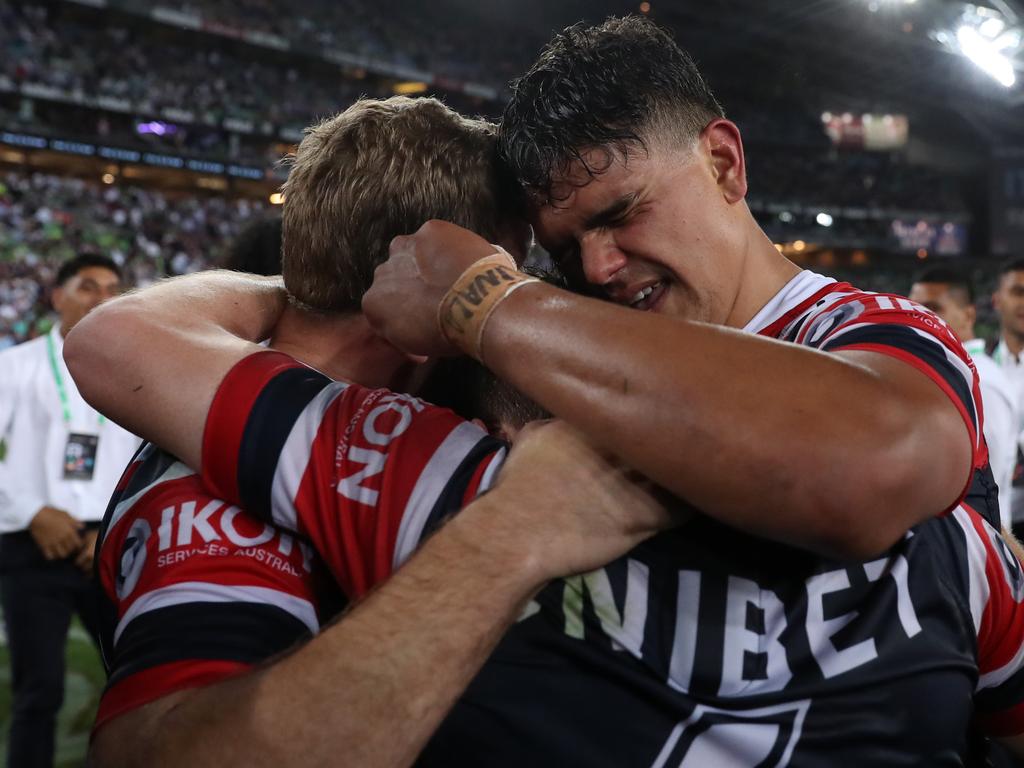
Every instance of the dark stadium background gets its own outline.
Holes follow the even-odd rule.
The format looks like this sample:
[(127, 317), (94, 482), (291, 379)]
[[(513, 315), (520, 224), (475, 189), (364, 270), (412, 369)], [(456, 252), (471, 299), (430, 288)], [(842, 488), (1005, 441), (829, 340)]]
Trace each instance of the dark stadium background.
[[(779, 248), (799, 263), (872, 289), (905, 293), (915, 270), (938, 261), (970, 269), (982, 289), (980, 331), (990, 337), (995, 329), (987, 296), (999, 259), (1024, 255), (1024, 84), (1002, 85), (960, 52), (955, 31), (964, 24), (1018, 37), (1004, 52), (1024, 78), (1019, 29), (1024, 23), (1024, 2), (991, 0), (989, 9), (943, 0), (736, 0), (620, 2), (605, 0), (436, 0), (428, 4), (409, 0), (208, 0), (83, 0), (26, 3), (0, 0), (0, 348), (36, 337), (52, 324), (46, 289), (60, 261), (83, 250), (107, 253), (123, 264), (132, 285), (219, 264), (227, 243), (253, 218), (274, 215), (284, 171), (277, 165), (311, 122), (343, 108), (360, 95), (431, 94), (468, 113), (499, 116), (511, 77), (525, 70), (551, 32), (578, 20), (597, 21), (610, 14), (645, 13), (671, 29), (696, 60), (745, 138), (752, 210)], [(60, 762), (67, 766), (81, 761), (103, 675), (84, 633), (77, 627), (70, 642), (66, 705), (60, 723)], [(0, 684), (0, 721), (8, 716), (9, 689)], [(5, 648), (0, 648), (0, 675), (8, 676)]]

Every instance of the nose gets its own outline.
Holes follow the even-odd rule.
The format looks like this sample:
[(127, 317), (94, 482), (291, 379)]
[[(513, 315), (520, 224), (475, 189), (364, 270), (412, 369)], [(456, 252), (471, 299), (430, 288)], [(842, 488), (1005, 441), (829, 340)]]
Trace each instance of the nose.
[(613, 239), (606, 234), (598, 232), (592, 232), (584, 235), (580, 242), (580, 258), (584, 274), (588, 282), (594, 285), (603, 286), (610, 282), (616, 273), (626, 265), (626, 256), (616, 245)]

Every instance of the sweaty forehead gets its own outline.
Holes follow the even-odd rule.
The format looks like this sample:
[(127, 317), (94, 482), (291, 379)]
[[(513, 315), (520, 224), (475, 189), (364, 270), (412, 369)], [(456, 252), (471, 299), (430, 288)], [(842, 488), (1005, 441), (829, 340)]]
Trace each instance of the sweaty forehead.
[(562, 245), (561, 241), (571, 238), (587, 221), (610, 203), (635, 187), (639, 180), (634, 176), (635, 169), (623, 155), (610, 156), (606, 151), (593, 150), (583, 154), (583, 160), (573, 160), (567, 169), (553, 178), (548, 195), (534, 202), (531, 218), (538, 240), (546, 247)]

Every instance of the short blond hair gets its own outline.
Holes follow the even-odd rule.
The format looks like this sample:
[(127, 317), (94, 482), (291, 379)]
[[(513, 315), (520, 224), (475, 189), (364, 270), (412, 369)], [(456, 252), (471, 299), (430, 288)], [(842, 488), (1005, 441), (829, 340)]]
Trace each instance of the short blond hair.
[(283, 274), (287, 290), (303, 307), (322, 312), (359, 311), (362, 296), (371, 284), (375, 268), (386, 259), (391, 238), (414, 232), (429, 218), (446, 219), (474, 231), (496, 243), (511, 215), (512, 192), (502, 179), (496, 155), (496, 126), (484, 120), (464, 118), (434, 98), (393, 97), (386, 100), (365, 99), (309, 128), (292, 159), (289, 176), (283, 187)]

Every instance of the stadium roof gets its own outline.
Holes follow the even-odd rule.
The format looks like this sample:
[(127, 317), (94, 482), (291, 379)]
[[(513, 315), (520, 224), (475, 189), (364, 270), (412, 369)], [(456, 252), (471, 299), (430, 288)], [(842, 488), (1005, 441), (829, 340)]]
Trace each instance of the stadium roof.
[[(937, 39), (938, 34), (954, 35), (968, 4), (955, 0), (705, 0), (699, 3), (680, 0), (650, 0), (650, 17), (675, 31), (678, 41), (692, 53), (728, 108), (731, 94), (761, 94), (798, 101), (814, 109), (909, 114), (915, 131), (926, 130), (944, 141), (962, 145), (996, 145), (1024, 141), (1024, 52), (1016, 46), (1017, 83), (1011, 88), (1003, 87), (953, 47)], [(637, 12), (639, 4), (603, 0), (521, 0), (514, 4), (453, 0), (494, 30), (514, 28), (542, 37), (577, 20), (598, 21), (606, 15)], [(1023, 0), (988, 0), (992, 10), (1006, 21), (1008, 28), (1024, 26)]]

